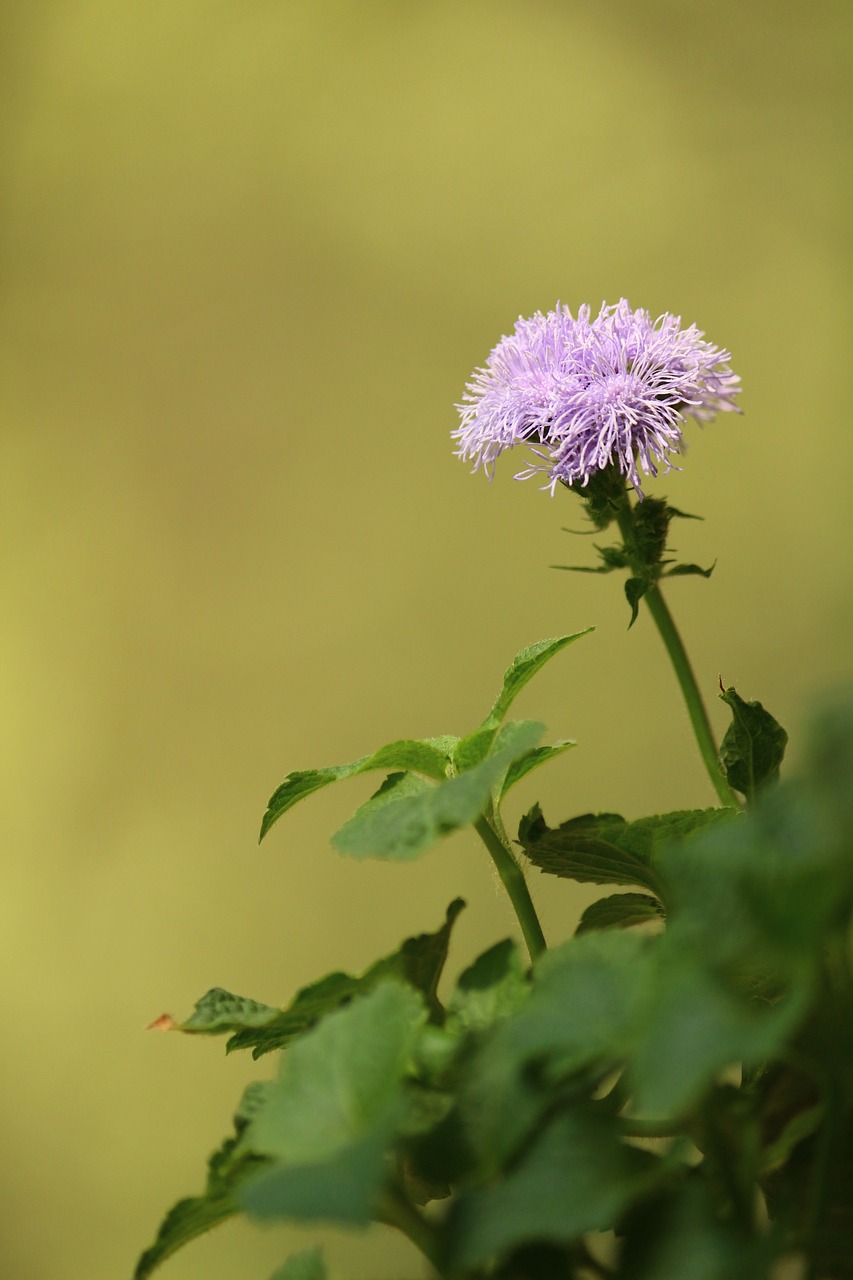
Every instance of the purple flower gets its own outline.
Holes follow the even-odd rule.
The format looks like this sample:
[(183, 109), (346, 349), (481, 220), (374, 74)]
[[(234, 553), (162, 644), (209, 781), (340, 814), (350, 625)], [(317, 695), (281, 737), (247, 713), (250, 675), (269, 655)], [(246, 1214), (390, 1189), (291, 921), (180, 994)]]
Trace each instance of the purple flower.
[(519, 320), (511, 336), (504, 336), (469, 383), (460, 410), (461, 424), (452, 434), (459, 441), (458, 456), (475, 461), (491, 478), (498, 455), (518, 444), (529, 445), (532, 455), (516, 479), (544, 472), (552, 494), (558, 483), (586, 485), (593, 474), (615, 464), (641, 497), (640, 470), (653, 477), (672, 468), (671, 458), (684, 450), (682, 427), (687, 415), (704, 422), (720, 411), (734, 410), (740, 379), (729, 370), (729, 353), (709, 343), (694, 325), (682, 329), (680, 317), (665, 313), (653, 322), (646, 310), (632, 311), (626, 299), (613, 306), (604, 305), (594, 320), (587, 305), (581, 307), (575, 319), (567, 307)]

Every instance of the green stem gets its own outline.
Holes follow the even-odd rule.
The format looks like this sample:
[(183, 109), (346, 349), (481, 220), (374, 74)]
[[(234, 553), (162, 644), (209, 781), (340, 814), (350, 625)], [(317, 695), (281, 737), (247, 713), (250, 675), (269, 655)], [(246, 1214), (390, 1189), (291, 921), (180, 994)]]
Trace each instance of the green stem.
[[(655, 583), (643, 596), (669, 656), (681, 689), (700, 753), (713, 786), (722, 804), (727, 807), (739, 808), (739, 802), (723, 774), (712, 729), (699, 687), (683, 642), (659, 586)], [(634, 544), (632, 510), (626, 495), (624, 507), (616, 516), (628, 556), (632, 554)]]
[(474, 824), (490, 855), (510, 899), (532, 961), (547, 949), (544, 935), (521, 868), (510, 848), (502, 840), (492, 825), (485, 816), (481, 816)]
[(386, 1189), (376, 1212), (377, 1221), (396, 1228), (409, 1239), (431, 1264), (439, 1275), (443, 1275), (439, 1263), (440, 1252), (438, 1238), (435, 1228), (418, 1211), (401, 1189), (396, 1187)]

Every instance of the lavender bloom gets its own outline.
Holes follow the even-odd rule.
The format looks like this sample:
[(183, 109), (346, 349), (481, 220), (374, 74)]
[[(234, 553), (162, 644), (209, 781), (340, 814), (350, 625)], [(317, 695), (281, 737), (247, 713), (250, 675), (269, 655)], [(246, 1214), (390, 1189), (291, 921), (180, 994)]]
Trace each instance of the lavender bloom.
[(603, 305), (594, 321), (588, 306), (581, 306), (576, 319), (565, 306), (518, 321), (512, 335), (503, 337), (491, 353), (485, 367), (475, 370), (459, 409), (462, 424), (451, 434), (459, 441), (458, 456), (473, 460), (491, 478), (498, 455), (521, 442), (531, 447), (533, 458), (515, 478), (522, 479), (543, 472), (552, 495), (558, 483), (586, 485), (593, 474), (615, 463), (641, 497), (640, 470), (653, 477), (672, 468), (671, 458), (685, 449), (681, 430), (686, 414), (700, 421), (712, 419), (718, 411), (734, 410), (740, 379), (728, 367), (729, 353), (703, 340), (703, 334), (693, 325), (682, 330), (680, 318), (666, 313), (653, 322), (647, 310), (633, 310), (624, 298), (614, 306)]

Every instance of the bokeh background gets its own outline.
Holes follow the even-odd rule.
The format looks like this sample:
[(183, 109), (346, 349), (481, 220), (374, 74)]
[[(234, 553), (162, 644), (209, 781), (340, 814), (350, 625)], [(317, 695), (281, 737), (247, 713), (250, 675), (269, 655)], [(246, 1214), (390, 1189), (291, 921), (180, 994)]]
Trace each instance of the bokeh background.
[[(0, 1273), (16, 1280), (123, 1280), (169, 1204), (201, 1188), (205, 1158), (225, 1134), (242, 1086), (275, 1064), (223, 1057), (223, 1044), (143, 1032), (164, 1009), (183, 1017), (211, 984), (277, 1004), (332, 966), (358, 971), (406, 934), (436, 927), (453, 895), (466, 896), (451, 968), (514, 928), (482, 850), (460, 835), (410, 867), (344, 863), (327, 839), (372, 786), (359, 778), (298, 808), (258, 851), (254, 838), (266, 798), (289, 769), (346, 761), (393, 737), (468, 730), (484, 715), (512, 653), (535, 638), (597, 625), (525, 691), (517, 709), (581, 745), (518, 789), (515, 814), (539, 797), (553, 821), (596, 807), (639, 814), (712, 802), (659, 641), (644, 618), (630, 634), (618, 581), (561, 574), (548, 567), (592, 554), (560, 529), (580, 522), (573, 500), (514, 483), (509, 459), (491, 486), (452, 456), (449, 434), (466, 377), (520, 313), (605, 299), (680, 313), (733, 352), (745, 413), (693, 431), (683, 471), (652, 488), (707, 520), (677, 528), (682, 556), (718, 566), (714, 579), (675, 582), (669, 594), (722, 732), (717, 675), (767, 704), (793, 733), (792, 760), (812, 702), (851, 673), (849, 113), (850, 11), (846, 2), (647, 0), (631, 3), (212, 0), (19, 0), (2, 7), (2, 543), (3, 1048), (0, 1085), (4, 1145)], [(226, 1227), (166, 1264), (171, 1280), (263, 1277), (314, 1232)], [(424, 1268), (408, 1244), (379, 1229), (364, 1236), (322, 1232), (338, 1277), (417, 1278)], [(565, 938), (592, 894), (532, 876), (549, 937)]]

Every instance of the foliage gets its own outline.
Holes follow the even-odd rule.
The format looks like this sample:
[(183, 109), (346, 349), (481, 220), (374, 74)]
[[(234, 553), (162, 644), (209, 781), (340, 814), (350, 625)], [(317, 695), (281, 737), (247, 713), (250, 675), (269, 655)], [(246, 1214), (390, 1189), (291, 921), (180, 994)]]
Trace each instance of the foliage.
[[(363, 1226), (373, 1220), (405, 1232), (439, 1275), (458, 1280), (761, 1280), (789, 1255), (802, 1256), (813, 1280), (853, 1278), (853, 985), (849, 943), (853, 913), (853, 703), (840, 702), (817, 719), (797, 776), (779, 781), (787, 735), (759, 703), (722, 691), (733, 718), (715, 765), (747, 803), (627, 819), (614, 813), (582, 814), (549, 826), (537, 804), (521, 820), (516, 843), (508, 839), (500, 806), (510, 786), (571, 744), (540, 745), (541, 724), (505, 719), (519, 690), (578, 634), (530, 645), (513, 659), (487, 717), (467, 735), (394, 742), (351, 764), (290, 773), (271, 798), (262, 825), (262, 838), (293, 804), (334, 782), (378, 769), (385, 780), (331, 840), (340, 855), (398, 860), (419, 856), (446, 834), (468, 825), (481, 837), (513, 902), (530, 957), (510, 938), (493, 945), (454, 979), (442, 980), (460, 900), (453, 900), (439, 929), (410, 939), (359, 975), (330, 973), (278, 1007), (213, 989), (177, 1029), (189, 1035), (228, 1035), (227, 1048), (279, 1055), (276, 1078), (250, 1087), (237, 1113), (234, 1133), (211, 1158), (204, 1192), (173, 1207), (134, 1274), (142, 1280), (182, 1245), (239, 1212), (254, 1220)], [(626, 542), (604, 554), (604, 570), (628, 568), (633, 607), (660, 582), (672, 509), (652, 498), (628, 515), (616, 488), (597, 485), (587, 499), (598, 529), (618, 518)], [(572, 937), (546, 950), (519, 857), (546, 875), (616, 888), (588, 907)], [(326, 1280), (322, 1255), (315, 1248), (287, 1259), (273, 1280)]]

